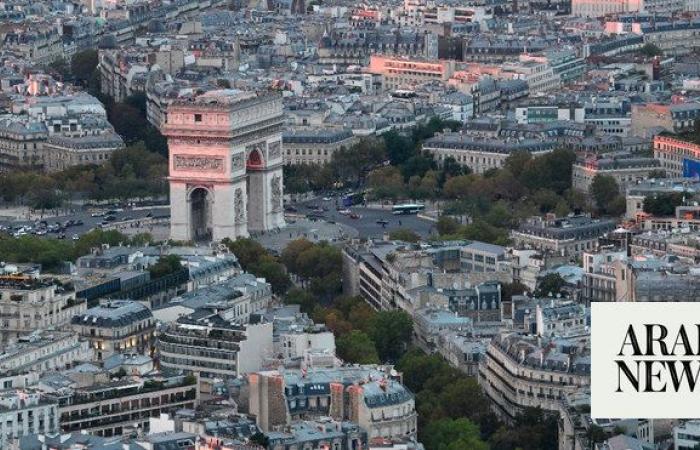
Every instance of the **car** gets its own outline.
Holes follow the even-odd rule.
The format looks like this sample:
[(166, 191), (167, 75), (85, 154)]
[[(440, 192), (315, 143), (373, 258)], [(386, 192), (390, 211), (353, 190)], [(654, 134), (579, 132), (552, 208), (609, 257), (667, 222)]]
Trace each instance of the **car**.
[(80, 226), (84, 225), (84, 221), (79, 219), (74, 222), (75, 227), (76, 226)]
[(36, 231), (35, 230), (35, 235), (40, 236), (46, 235), (47, 231), (44, 229), (40, 229)]
[(95, 212), (91, 214), (91, 217), (95, 218), (102, 217), (106, 214), (103, 212)]
[(298, 209), (296, 207), (289, 205), (287, 206), (285, 206), (284, 210), (288, 212), (298, 212)]
[(330, 197), (323, 197), (323, 200), (326, 201), (330, 201), (333, 199)]
[(65, 233), (62, 233), (58, 235), (57, 238), (58, 239), (65, 239), (66, 237)]
[(386, 225), (390, 222), (389, 221), (384, 219), (379, 219), (381, 220), (377, 220), (376, 223), (380, 225)]
[(72, 236), (72, 240), (76, 241), (80, 239), (80, 238), (78, 234), (73, 234)]
[(348, 216), (352, 219), (360, 219), (361, 217), (361, 216), (355, 213), (352, 213)]
[(343, 209), (339, 211), (339, 214), (344, 215), (351, 215), (352, 213), (353, 212), (349, 209)]
[(107, 222), (111, 222), (116, 221), (116, 216), (112, 215), (105, 216), (103, 223)]

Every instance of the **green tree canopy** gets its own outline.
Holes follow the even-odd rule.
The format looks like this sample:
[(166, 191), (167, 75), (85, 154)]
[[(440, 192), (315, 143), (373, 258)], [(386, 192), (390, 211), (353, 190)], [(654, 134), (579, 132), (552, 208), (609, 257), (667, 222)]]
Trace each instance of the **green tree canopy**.
[(344, 361), (349, 363), (366, 364), (378, 364), (380, 360), (376, 350), (375, 345), (371, 338), (365, 332), (358, 330), (354, 330), (338, 338), (337, 347), (338, 356)]
[(70, 71), (77, 80), (84, 81), (88, 81), (92, 76), (99, 63), (97, 50), (92, 49), (88, 49), (77, 53), (71, 58)]
[(538, 282), (536, 292), (535, 290), (535, 295), (539, 297), (554, 296), (561, 293), (562, 289), (566, 284), (566, 281), (557, 273), (550, 273), (541, 278)]
[(479, 427), (468, 419), (464, 418), (454, 419), (446, 418), (430, 422), (421, 434), (423, 443), (428, 450), (489, 450), (488, 444), (481, 440)]
[(609, 213), (616, 212), (617, 206), (615, 203), (616, 199), (620, 196), (619, 185), (613, 177), (605, 175), (596, 175), (593, 179), (590, 186), (590, 193), (598, 209), (605, 213)]
[(391, 311), (382, 311), (376, 314), (372, 322), (370, 335), (376, 345), (379, 356), (382, 361), (398, 361), (403, 354), (407, 349), (411, 339), (413, 328), (412, 318), (405, 312), (401, 310), (395, 310)]
[(177, 272), (182, 269), (182, 262), (180, 257), (176, 255), (167, 255), (159, 258), (159, 260), (153, 265), (149, 267), (149, 271), (151, 279), (157, 279)]
[(667, 217), (675, 215), (675, 207), (683, 205), (685, 197), (688, 194), (681, 192), (674, 192), (672, 193), (664, 193), (646, 196), (644, 200), (643, 207), (644, 212), (651, 214), (658, 217)]

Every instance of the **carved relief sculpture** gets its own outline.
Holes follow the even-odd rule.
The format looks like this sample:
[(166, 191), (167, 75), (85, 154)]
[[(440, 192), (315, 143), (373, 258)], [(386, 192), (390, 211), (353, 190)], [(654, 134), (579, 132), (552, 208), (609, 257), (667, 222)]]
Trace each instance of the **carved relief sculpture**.
[(243, 153), (237, 153), (232, 156), (232, 171), (240, 170), (245, 168), (245, 158)]
[(223, 172), (224, 170), (223, 158), (189, 155), (174, 155), (174, 166), (175, 170), (193, 170), (211, 172)]
[(242, 189), (237, 188), (234, 195), (235, 220), (237, 224), (245, 222), (246, 218), (245, 217), (245, 207), (243, 197)]
[(271, 207), (273, 212), (277, 212), (281, 211), (282, 207), (282, 195), (281, 178), (279, 175), (275, 175), (271, 180)]
[(279, 158), (281, 155), (281, 144), (278, 140), (278, 142), (274, 142), (269, 144), (269, 149), (268, 151), (269, 155), (269, 159), (271, 160)]

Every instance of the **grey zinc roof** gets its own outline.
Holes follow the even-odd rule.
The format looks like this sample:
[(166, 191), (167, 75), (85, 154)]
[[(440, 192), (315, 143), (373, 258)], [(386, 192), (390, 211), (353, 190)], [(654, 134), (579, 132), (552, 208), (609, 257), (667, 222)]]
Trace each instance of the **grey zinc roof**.
[(152, 317), (151, 311), (145, 306), (137, 302), (125, 300), (113, 300), (103, 304), (89, 309), (84, 313), (73, 317), (72, 323), (80, 325), (89, 325), (102, 328), (123, 327), (135, 322)]

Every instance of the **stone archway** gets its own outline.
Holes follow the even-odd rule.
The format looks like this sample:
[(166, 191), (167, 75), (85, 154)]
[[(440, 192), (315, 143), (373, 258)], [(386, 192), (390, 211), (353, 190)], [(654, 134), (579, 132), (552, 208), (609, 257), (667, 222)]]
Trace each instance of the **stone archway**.
[(247, 158), (246, 166), (247, 170), (263, 170), (265, 167), (265, 163), (260, 151), (258, 148), (253, 148), (255, 149), (251, 150)]
[(208, 241), (212, 239), (212, 213), (213, 195), (207, 188), (201, 187), (196, 187), (189, 193), (191, 234), (190, 235), (194, 241)]

